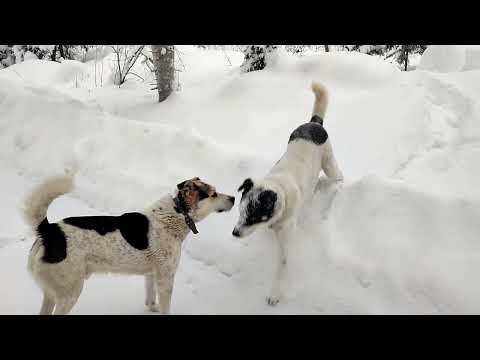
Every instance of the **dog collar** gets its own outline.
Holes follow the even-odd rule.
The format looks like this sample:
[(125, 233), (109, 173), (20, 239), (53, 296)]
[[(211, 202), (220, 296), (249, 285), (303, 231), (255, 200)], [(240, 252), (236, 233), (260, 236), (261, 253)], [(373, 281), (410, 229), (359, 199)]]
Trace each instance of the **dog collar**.
[(177, 197), (176, 196), (173, 200), (175, 205), (174, 207), (175, 211), (182, 214), (184, 216), (186, 224), (191, 230), (194, 234), (198, 234), (198, 231), (192, 218), (189, 216), (185, 206), (181, 200)]

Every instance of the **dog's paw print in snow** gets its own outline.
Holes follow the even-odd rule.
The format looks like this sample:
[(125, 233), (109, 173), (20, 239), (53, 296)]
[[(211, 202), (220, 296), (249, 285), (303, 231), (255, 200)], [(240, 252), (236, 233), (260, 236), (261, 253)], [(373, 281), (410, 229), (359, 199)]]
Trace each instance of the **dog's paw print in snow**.
[(192, 276), (188, 276), (185, 281), (185, 284), (189, 287), (192, 294), (197, 295), (198, 293), (198, 291), (194, 285), (194, 283), (198, 280), (196, 277)]
[(19, 134), (14, 137), (14, 144), (16, 149), (22, 151), (26, 150), (28, 147), (27, 141), (25, 139), (22, 135)]
[(364, 274), (356, 274), (355, 277), (357, 281), (362, 288), (369, 288), (372, 284), (371, 280)]

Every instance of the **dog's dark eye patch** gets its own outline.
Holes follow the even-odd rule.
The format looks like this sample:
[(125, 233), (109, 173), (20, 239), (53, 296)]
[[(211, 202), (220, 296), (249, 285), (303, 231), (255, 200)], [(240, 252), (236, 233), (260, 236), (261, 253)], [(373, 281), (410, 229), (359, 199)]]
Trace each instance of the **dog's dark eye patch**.
[(275, 205), (277, 199), (277, 195), (274, 191), (268, 190), (262, 190), (258, 195), (257, 201), (250, 201), (247, 206), (246, 210), (247, 214), (245, 224), (247, 226), (256, 224), (270, 220), (273, 217)]
[(212, 197), (216, 198), (218, 195), (216, 191), (213, 195), (212, 193)]

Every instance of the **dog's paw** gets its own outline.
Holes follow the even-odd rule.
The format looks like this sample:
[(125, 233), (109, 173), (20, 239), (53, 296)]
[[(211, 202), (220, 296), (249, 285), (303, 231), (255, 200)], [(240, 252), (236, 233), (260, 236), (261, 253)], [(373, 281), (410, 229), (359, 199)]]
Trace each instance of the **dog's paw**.
[(268, 305), (273, 306), (277, 305), (281, 299), (282, 295), (278, 288), (273, 288), (275, 289), (272, 289), (269, 295), (266, 300)]
[(273, 306), (277, 305), (279, 302), (280, 301), (280, 297), (270, 296), (269, 295), (266, 299), (268, 305)]
[(149, 303), (151, 304), (146, 304), (148, 309), (149, 309), (150, 312), (154, 312), (156, 313), (160, 312), (160, 309), (158, 304), (154, 303)]

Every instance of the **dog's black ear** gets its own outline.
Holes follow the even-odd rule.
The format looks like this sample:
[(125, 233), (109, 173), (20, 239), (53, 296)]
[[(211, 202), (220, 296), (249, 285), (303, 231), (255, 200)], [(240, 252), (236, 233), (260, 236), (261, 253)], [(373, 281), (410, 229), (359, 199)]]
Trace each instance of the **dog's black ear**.
[(239, 187), (237, 191), (242, 191), (243, 189), (244, 193), (247, 193), (254, 185), (254, 184), (251, 178), (247, 178), (247, 180), (246, 178), (240, 187)]
[(265, 190), (260, 193), (258, 199), (262, 206), (266, 211), (271, 216), (273, 213), (277, 199), (277, 195), (274, 191), (270, 190)]
[(177, 183), (177, 188), (178, 190), (182, 190), (183, 189), (185, 184), (188, 180), (182, 182), (178, 184)]

